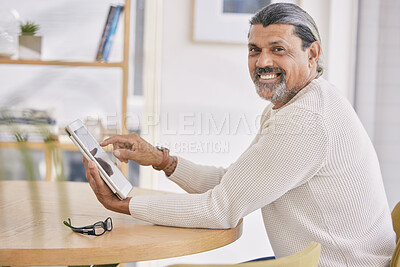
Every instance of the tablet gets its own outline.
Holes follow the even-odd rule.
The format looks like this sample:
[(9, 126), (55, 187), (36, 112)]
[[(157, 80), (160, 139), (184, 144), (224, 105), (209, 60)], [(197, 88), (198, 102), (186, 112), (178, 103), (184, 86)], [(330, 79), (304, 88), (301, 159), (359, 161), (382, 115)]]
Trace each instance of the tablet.
[(70, 138), (87, 160), (94, 161), (98, 168), (100, 175), (102, 178), (112, 191), (120, 200), (125, 199), (133, 188), (131, 184), (112, 160), (99, 144), (89, 132), (82, 122), (82, 121), (78, 119), (67, 126), (65, 129), (68, 134)]

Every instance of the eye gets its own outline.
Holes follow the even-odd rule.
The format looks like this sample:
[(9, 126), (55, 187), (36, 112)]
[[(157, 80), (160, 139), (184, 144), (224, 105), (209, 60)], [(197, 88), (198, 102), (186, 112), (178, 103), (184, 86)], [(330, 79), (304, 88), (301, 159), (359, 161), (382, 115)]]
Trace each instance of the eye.
[(282, 47), (273, 47), (272, 50), (274, 52), (280, 53), (285, 52), (285, 49)]
[(249, 55), (253, 55), (261, 51), (259, 48), (255, 47), (250, 47), (249, 50)]

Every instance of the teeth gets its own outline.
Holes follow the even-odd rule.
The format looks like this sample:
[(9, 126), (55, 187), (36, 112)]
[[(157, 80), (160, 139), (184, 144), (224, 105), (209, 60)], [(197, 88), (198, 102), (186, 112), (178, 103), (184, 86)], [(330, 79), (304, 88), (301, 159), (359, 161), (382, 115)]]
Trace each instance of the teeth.
[(277, 77), (277, 74), (263, 74), (265, 75), (260, 75), (261, 79), (272, 79)]

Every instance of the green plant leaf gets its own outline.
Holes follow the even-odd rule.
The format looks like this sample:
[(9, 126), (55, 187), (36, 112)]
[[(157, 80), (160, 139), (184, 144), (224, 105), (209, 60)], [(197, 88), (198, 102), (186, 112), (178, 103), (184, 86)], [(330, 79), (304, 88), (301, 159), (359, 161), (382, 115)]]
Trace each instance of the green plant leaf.
[(39, 25), (34, 23), (35, 22), (27, 21), (26, 23), (22, 24), (20, 24), (21, 35), (35, 35), (38, 31), (40, 28), (40, 26)]

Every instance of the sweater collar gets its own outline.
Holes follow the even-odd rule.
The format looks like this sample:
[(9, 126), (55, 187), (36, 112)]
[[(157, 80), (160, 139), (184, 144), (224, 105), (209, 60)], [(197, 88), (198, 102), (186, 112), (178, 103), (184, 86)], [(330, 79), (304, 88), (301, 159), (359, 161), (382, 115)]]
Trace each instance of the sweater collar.
[(276, 112), (286, 107), (295, 101), (303, 95), (312, 90), (318, 85), (323, 78), (321, 77), (317, 77), (319, 78), (314, 79), (306, 86), (302, 89), (290, 100), (287, 103), (281, 107), (277, 109), (273, 109), (273, 107), (271, 107), (272, 112)]

